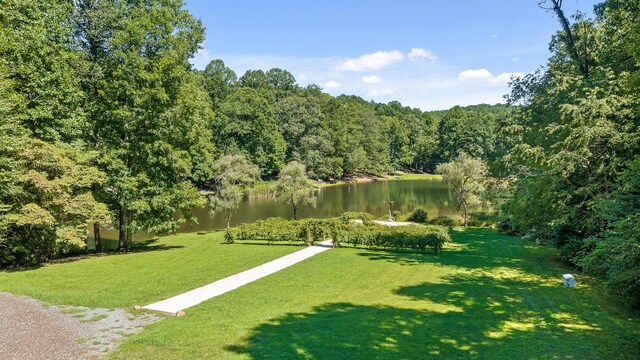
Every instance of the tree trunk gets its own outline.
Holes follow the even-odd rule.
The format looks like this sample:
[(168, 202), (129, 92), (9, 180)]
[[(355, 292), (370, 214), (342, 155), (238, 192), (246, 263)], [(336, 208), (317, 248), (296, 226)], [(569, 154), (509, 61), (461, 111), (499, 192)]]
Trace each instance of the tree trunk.
[(133, 214), (125, 209), (121, 208), (119, 211), (119, 239), (118, 250), (123, 250), (127, 253), (130, 249), (132, 240), (132, 235), (131, 231), (129, 227), (132, 222)]
[(130, 226), (132, 223), (133, 217), (133, 213), (129, 212), (127, 212), (127, 221), (126, 240), (125, 245), (126, 243), (125, 250), (127, 252), (129, 252), (131, 248), (132, 242), (132, 232), (130, 228)]
[(117, 249), (120, 250), (124, 249), (126, 241), (125, 226), (125, 212), (123, 208), (121, 207), (118, 212), (119, 221), (118, 226), (119, 224), (119, 240)]
[(468, 207), (466, 203), (462, 206), (464, 206), (464, 227), (466, 228), (468, 225)]
[(227, 214), (226, 219), (226, 225), (227, 231), (230, 227), (230, 221), (231, 215), (229, 214)]
[(293, 219), (296, 220), (297, 220), (297, 207), (296, 205), (292, 205), (293, 211)]
[(566, 46), (570, 56), (574, 61), (578, 63), (580, 70), (585, 78), (589, 78), (589, 75), (586, 40), (585, 41), (585, 57), (583, 60), (578, 51), (574, 35), (572, 31), (570, 23), (561, 7), (563, 2), (560, 0), (552, 0), (552, 9), (555, 13), (562, 27), (564, 32), (563, 36), (559, 36)]
[(97, 253), (103, 251), (101, 239), (100, 228), (100, 224), (96, 221), (93, 225), (94, 239), (95, 251), (93, 251)]

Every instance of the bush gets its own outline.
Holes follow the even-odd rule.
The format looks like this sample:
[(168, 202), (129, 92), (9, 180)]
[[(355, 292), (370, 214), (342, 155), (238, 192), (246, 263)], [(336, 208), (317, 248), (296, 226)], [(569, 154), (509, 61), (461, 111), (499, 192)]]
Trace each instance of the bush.
[(363, 212), (344, 212), (340, 215), (340, 219), (345, 223), (349, 223), (353, 220), (360, 220), (365, 224), (371, 224), (373, 219), (373, 215)]
[(412, 226), (397, 226), (393, 227), (375, 224), (370, 226), (353, 226), (348, 230), (340, 233), (336, 242), (336, 245), (348, 244), (357, 247), (361, 246), (383, 248), (406, 249), (414, 249), (423, 251), (427, 248), (433, 249), (436, 253), (443, 249), (445, 243), (451, 241), (450, 235), (444, 228), (438, 227)]
[[(401, 226), (393, 227), (375, 224), (369, 221), (363, 224), (354, 223), (349, 220), (349, 215), (339, 218), (319, 219), (288, 220), (280, 218), (272, 218), (242, 225), (228, 230), (225, 235), (225, 243), (232, 243), (243, 240), (254, 240), (271, 242), (290, 242), (310, 245), (328, 239), (333, 239), (335, 246), (344, 245), (402, 249), (414, 249), (423, 251), (427, 248), (432, 248), (436, 253), (443, 249), (445, 243), (451, 241), (449, 233), (443, 227), (425, 226)], [(362, 218), (361, 214), (357, 216)]]
[(409, 221), (411, 221), (419, 223), (426, 223), (427, 221), (427, 212), (423, 208), (417, 207), (411, 214), (408, 218)]
[(337, 236), (337, 233), (342, 223), (336, 219), (315, 219), (289, 220), (281, 218), (270, 218), (263, 220), (259, 220), (249, 224), (245, 224), (228, 230), (225, 235), (225, 243), (233, 243), (237, 240), (263, 240), (269, 243), (276, 242), (300, 242), (310, 245)]
[(456, 215), (451, 215), (449, 216), (443, 216), (435, 218), (430, 221), (431, 224), (445, 226), (463, 226), (464, 224), (464, 219), (462, 216)]

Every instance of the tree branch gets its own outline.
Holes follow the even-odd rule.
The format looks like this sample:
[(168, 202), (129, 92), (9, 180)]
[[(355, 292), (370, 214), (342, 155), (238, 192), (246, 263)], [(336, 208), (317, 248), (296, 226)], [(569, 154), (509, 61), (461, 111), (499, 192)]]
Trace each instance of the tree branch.
[[(571, 58), (578, 63), (581, 72), (587, 79), (589, 76), (589, 72), (587, 64), (588, 60), (581, 57), (577, 50), (575, 38), (571, 29), (571, 25), (564, 13), (562, 9), (562, 0), (543, 0), (539, 2), (539, 6), (544, 9), (555, 13), (562, 27), (564, 34), (561, 34), (559, 37), (566, 45)], [(551, 7), (542, 6), (549, 1), (551, 2)]]

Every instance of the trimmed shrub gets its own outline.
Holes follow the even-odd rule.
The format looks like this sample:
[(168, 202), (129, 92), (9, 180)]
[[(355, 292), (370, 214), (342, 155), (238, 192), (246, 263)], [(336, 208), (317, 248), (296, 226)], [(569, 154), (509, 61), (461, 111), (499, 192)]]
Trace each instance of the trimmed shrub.
[(228, 230), (225, 235), (225, 243), (232, 243), (243, 240), (267, 241), (268, 243), (279, 242), (287, 242), (311, 245), (324, 240), (333, 239), (334, 246), (348, 245), (356, 247), (364, 246), (369, 247), (401, 249), (415, 249), (423, 252), (428, 248), (433, 249), (436, 253), (443, 249), (445, 243), (451, 241), (450, 235), (444, 228), (435, 226), (398, 226), (394, 227), (375, 224), (369, 220), (363, 224), (351, 222), (348, 216), (343, 218), (288, 220), (280, 218), (272, 218), (242, 225)]
[(371, 224), (374, 217), (370, 214), (363, 212), (343, 212), (340, 216), (340, 220), (341, 220), (345, 223), (349, 223), (353, 220), (360, 220), (365, 224)]
[(335, 242), (338, 246), (344, 244), (348, 244), (357, 247), (363, 246), (381, 248), (408, 249), (414, 249), (423, 251), (427, 248), (432, 248), (436, 254), (443, 249), (445, 243), (450, 242), (451, 238), (449, 234), (444, 228), (438, 227), (414, 226), (386, 226), (377, 224), (369, 226), (353, 226), (347, 231), (341, 232)]
[(464, 224), (464, 219), (462, 216), (456, 215), (451, 215), (449, 216), (443, 216), (435, 218), (430, 221), (431, 224), (445, 226), (463, 226)]
[(312, 245), (317, 242), (332, 238), (337, 234), (341, 224), (337, 219), (315, 219), (291, 220), (280, 218), (270, 218), (263, 220), (259, 220), (249, 224), (245, 224), (228, 230), (225, 235), (225, 243), (233, 243), (237, 240), (263, 240), (269, 243), (276, 242), (301, 242), (308, 245)]
[(420, 207), (417, 207), (411, 214), (408, 218), (409, 221), (420, 223), (426, 223), (428, 218), (427, 217), (427, 211)]

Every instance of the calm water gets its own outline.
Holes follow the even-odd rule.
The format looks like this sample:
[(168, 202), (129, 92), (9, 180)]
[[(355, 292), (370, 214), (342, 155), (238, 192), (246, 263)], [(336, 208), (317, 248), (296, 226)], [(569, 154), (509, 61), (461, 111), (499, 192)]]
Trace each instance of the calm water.
[[(311, 217), (331, 217), (336, 216), (345, 211), (360, 211), (370, 213), (377, 217), (388, 215), (388, 206), (386, 202), (388, 197), (395, 202), (392, 209), (407, 213), (418, 207), (422, 207), (427, 210), (429, 217), (433, 217), (457, 214), (455, 194), (446, 184), (439, 180), (404, 180), (400, 181), (379, 181), (349, 184), (318, 189), (317, 207), (305, 207), (298, 210), (298, 218)], [(291, 207), (275, 203), (266, 198), (252, 198), (242, 203), (231, 219), (231, 226), (271, 217), (293, 218)], [(208, 217), (208, 208), (193, 209), (198, 219), (198, 224), (190, 223), (184, 223), (178, 232), (191, 232), (219, 229), (225, 227), (224, 214), (218, 214), (213, 218)], [(116, 231), (102, 231), (103, 238), (112, 239), (118, 238)], [(137, 239), (148, 238), (149, 234), (141, 234)]]

